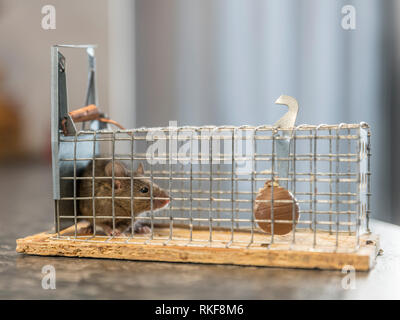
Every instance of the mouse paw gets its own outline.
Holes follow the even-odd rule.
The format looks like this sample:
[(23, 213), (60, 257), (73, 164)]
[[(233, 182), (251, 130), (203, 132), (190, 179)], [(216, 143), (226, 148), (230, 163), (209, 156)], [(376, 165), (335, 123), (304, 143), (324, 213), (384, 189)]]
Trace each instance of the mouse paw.
[(121, 236), (123, 233), (118, 229), (116, 229), (112, 231), (111, 234), (113, 236)]
[(80, 229), (79, 230), (79, 234), (82, 235), (92, 235), (94, 232), (93, 226), (92, 225), (88, 225), (90, 226), (83, 227)]
[(147, 234), (151, 233), (151, 228), (147, 226), (143, 226), (138, 229), (138, 233)]
[(119, 237), (125, 235), (121, 230), (117, 228), (113, 229), (112, 227), (107, 226), (103, 226), (103, 230), (107, 236), (112, 236)]
[(149, 224), (144, 222), (136, 222), (134, 225), (134, 232), (140, 234), (146, 234), (151, 233), (151, 229)]

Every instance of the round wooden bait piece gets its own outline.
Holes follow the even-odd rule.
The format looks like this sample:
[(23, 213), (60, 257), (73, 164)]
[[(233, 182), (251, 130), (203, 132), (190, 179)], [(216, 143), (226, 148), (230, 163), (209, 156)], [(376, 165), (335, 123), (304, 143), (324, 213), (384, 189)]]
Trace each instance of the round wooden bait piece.
[[(293, 204), (294, 206), (294, 217), (296, 224), (299, 217), (299, 206), (297, 201), (291, 193), (276, 182), (270, 181), (266, 182), (263, 188), (259, 189), (255, 202), (254, 209), (254, 215), (256, 220), (271, 220), (271, 208), (272, 202), (264, 200), (269, 200), (273, 197), (274, 234), (281, 235), (289, 233), (293, 227)], [(271, 234), (271, 222), (265, 222), (257, 221), (259, 227), (266, 232)], [(291, 222), (278, 222), (281, 220), (288, 220)], [(273, 194), (271, 193), (273, 188)]]

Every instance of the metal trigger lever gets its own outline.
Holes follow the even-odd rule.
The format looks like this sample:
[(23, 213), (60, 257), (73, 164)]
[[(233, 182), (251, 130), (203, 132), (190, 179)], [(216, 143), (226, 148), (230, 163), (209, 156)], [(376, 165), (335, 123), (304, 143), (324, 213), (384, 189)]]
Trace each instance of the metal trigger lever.
[(294, 127), (296, 121), (298, 110), (298, 103), (296, 99), (290, 96), (285, 95), (281, 95), (275, 102), (275, 104), (287, 105), (288, 107), (288, 112), (283, 116), (276, 122), (275, 122), (274, 126), (278, 128), (290, 128)]
[[(276, 154), (278, 174), (278, 178), (285, 179), (285, 180), (279, 182), (280, 185), (288, 189), (288, 183), (287, 179), (289, 175), (289, 163), (290, 149), (290, 145), (292, 130), (282, 130), (281, 134), (276, 136), (281, 139), (276, 139)], [(288, 105), (288, 112), (283, 116), (276, 122), (275, 121), (274, 127), (279, 128), (294, 128), (297, 116), (298, 110), (298, 103), (296, 99), (290, 96), (285, 95), (281, 95), (275, 102), (277, 104)]]

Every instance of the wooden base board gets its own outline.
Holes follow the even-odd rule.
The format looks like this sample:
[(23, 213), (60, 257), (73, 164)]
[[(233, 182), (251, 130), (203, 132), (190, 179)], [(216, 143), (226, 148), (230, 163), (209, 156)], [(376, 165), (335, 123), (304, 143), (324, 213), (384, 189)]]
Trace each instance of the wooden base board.
[(335, 251), (336, 235), (322, 231), (317, 233), (316, 240), (317, 245), (313, 248), (314, 238), (313, 233), (308, 230), (296, 231), (296, 242), (292, 244), (292, 234), (281, 236), (275, 236), (271, 244), (271, 236), (261, 232), (253, 232), (253, 244), (248, 245), (251, 238), (251, 233), (247, 231), (234, 231), (234, 242), (230, 242), (232, 233), (227, 230), (213, 230), (212, 236), (213, 242), (209, 242), (209, 230), (194, 230), (192, 234), (192, 241), (188, 241), (190, 235), (187, 228), (178, 228), (174, 226), (172, 240), (168, 240), (170, 228), (154, 228), (154, 239), (150, 240), (148, 236), (136, 238), (111, 238), (104, 236), (96, 236), (80, 235), (76, 238), (64, 231), (58, 239), (56, 234), (42, 233), (17, 240), (17, 252), (36, 255), (123, 259), (130, 260), (177, 262), (242, 265), (249, 266), (258, 266), (318, 269), (333, 269), (340, 270), (346, 265), (352, 265), (356, 270), (363, 271), (369, 270), (374, 266), (379, 248), (379, 236), (372, 234), (365, 234), (360, 236), (360, 248), (355, 251), (355, 235), (339, 234), (339, 248)]

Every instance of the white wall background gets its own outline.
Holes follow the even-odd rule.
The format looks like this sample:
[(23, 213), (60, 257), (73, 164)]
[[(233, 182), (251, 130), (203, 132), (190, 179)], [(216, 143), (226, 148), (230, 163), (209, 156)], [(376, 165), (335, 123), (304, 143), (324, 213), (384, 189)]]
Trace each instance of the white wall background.
[[(31, 1), (17, 0), (0, 0), (0, 65), (6, 90), (16, 98), (20, 104), (24, 129), (23, 136), (23, 144), (26, 152), (34, 157), (40, 155), (49, 147), (50, 131), (50, 45), (63, 43), (70, 44), (77, 44), (94, 43), (99, 45), (96, 53), (98, 64), (98, 73), (97, 77), (100, 103), (103, 110), (108, 111), (108, 6), (106, 0), (87, 0), (83, 1), (75, 0), (64, 1), (56, 0), (35, 0)], [(87, 78), (86, 59), (84, 51), (64, 50), (67, 57), (67, 73), (69, 104), (72, 109), (81, 107), (85, 100), (85, 94)], [(43, 16), (41, 12), (42, 6), (52, 4), (56, 9), (56, 30), (43, 30), (41, 26)]]
[[(136, 4), (137, 100), (137, 126), (168, 126), (168, 120), (178, 120), (179, 125), (232, 124), (272, 124), (284, 113), (283, 109), (272, 104), (281, 93), (295, 96), (301, 105), (297, 124), (306, 123), (313, 124), (367, 121), (371, 124), (373, 133), (373, 214), (385, 220), (400, 220), (392, 208), (391, 172), (390, 167), (390, 117), (384, 80), (385, 54), (389, 48), (383, 46), (387, 36), (384, 27), (389, 21), (384, 13), (391, 12), (393, 3), (374, 0), (355, 1), (285, 0), (166, 0), (161, 2), (154, 0), (138, 0)], [(349, 3), (356, 8), (356, 30), (344, 30), (341, 26), (341, 8)]]

